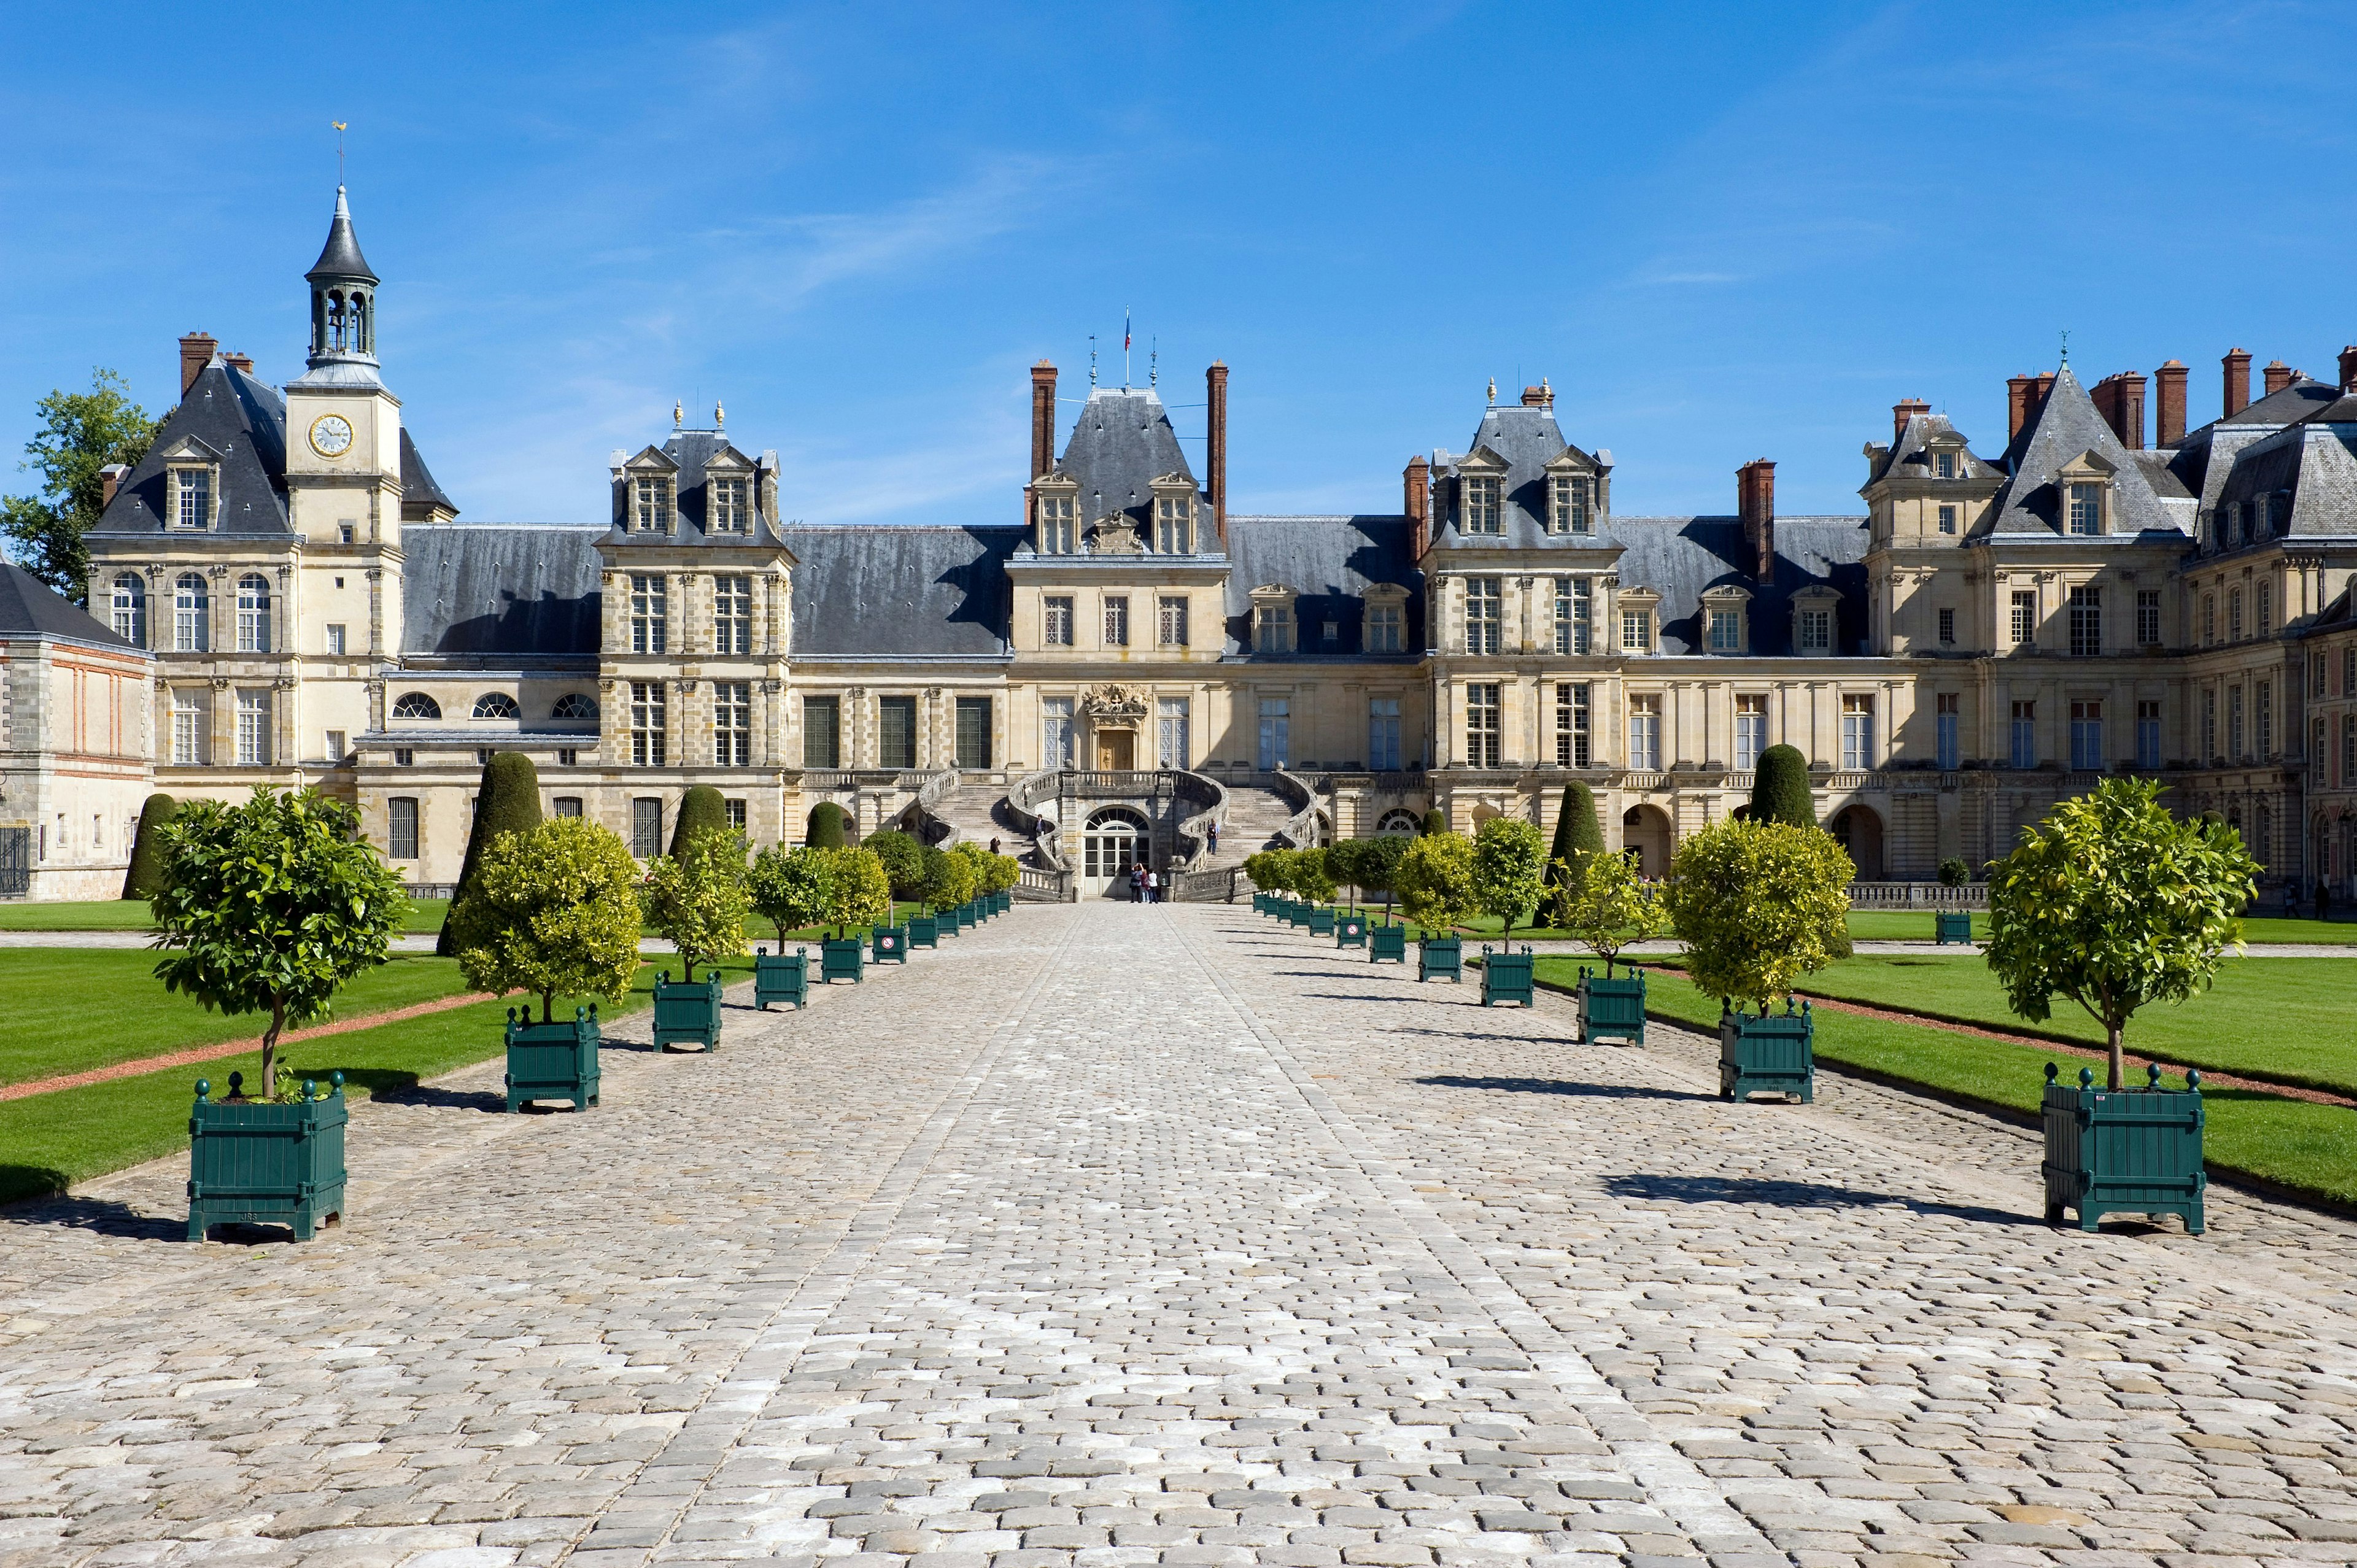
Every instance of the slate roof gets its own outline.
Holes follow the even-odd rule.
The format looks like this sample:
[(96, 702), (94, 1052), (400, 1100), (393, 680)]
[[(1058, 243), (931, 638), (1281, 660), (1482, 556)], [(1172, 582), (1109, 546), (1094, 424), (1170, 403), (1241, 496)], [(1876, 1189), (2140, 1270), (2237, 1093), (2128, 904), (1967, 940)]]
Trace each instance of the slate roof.
[[(2010, 477), (1997, 494), (1986, 532), (2001, 536), (2065, 536), (2065, 499), (2058, 476), (2063, 466), (2085, 453), (2093, 453), (2112, 467), (2110, 527), (2104, 538), (2133, 540), (2143, 533), (2185, 533), (2185, 521), (2164, 506), (2144, 465), (2139, 464), (2105, 422), (2070, 368), (2064, 364), (2042, 405), (2017, 435), (2007, 454)], [(2078, 537), (2074, 543), (2093, 542)]]
[[(1412, 520), (1404, 515), (1320, 516), (1231, 515), (1227, 520), (1230, 568), (1225, 588), (1227, 654), (1252, 654), (1251, 591), (1275, 583), (1296, 591), (1297, 655), (1252, 655), (1257, 659), (1361, 654), (1365, 589), (1377, 584), (1394, 584), (1409, 590), (1403, 657), (1417, 655), (1425, 648), (1423, 576), (1415, 561)], [(1328, 620), (1337, 623), (1337, 639), (1324, 642), (1318, 630)]]
[(1174, 473), (1194, 478), (1163, 404), (1153, 389), (1092, 387), (1053, 471), (1080, 484), (1080, 524), (1088, 528), (1115, 511), (1142, 531), (1151, 526), (1152, 480)]
[(360, 278), (372, 284), (379, 281), (361, 252), (352, 226), (344, 186), (339, 185), (329, 234), (317, 261), (306, 275), (307, 281)]
[[(1965, 440), (1946, 415), (1926, 413), (1910, 414), (1906, 426), (1890, 447), (1881, 449), (1883, 456), (1873, 470), (1868, 484), (1891, 477), (1934, 479), (1931, 443), (1936, 436), (1948, 435)], [(1962, 448), (1964, 461), (1955, 478), (2001, 478), (2003, 470), (1972, 454), (1968, 444)]]
[(597, 546), (605, 531), (596, 527), (479, 522), (475, 524), (406, 524), (404, 530), (403, 651), (428, 655), (574, 655), (595, 660), (600, 648), (601, 564)]
[(2261, 497), (2279, 497), (2289, 500), (2288, 524), (2277, 521), (2273, 535), (2346, 537), (2357, 532), (2357, 423), (2323, 423), (2320, 419), (2271, 434), (2236, 453), (2216, 494), (2216, 506), (2244, 505), (2246, 531), (2252, 526), (2252, 505)]
[[(627, 530), (632, 478), (628, 475), (613, 488), (612, 527), (608, 540), (617, 544), (674, 548), (683, 544), (712, 543), (727, 545), (774, 544), (779, 540), (778, 521), (764, 514), (760, 481), (763, 466), (775, 471), (775, 453), (764, 453), (759, 464), (736, 448), (722, 431), (675, 430), (658, 450), (678, 466), (674, 478), (678, 531), (671, 534), (634, 533)], [(706, 482), (709, 463), (726, 451), (747, 460), (748, 502), (753, 512), (751, 531), (741, 533), (707, 534)]]
[(14, 563), (0, 560), (0, 638), (51, 638), (125, 651), (139, 651), (132, 644)]
[(126, 478), (92, 532), (102, 536), (163, 532), (168, 505), (163, 454), (187, 436), (200, 440), (221, 455), (219, 534), (286, 533), (289, 528), (285, 486), (285, 401), (274, 388), (216, 357), (198, 376), (178, 405), (167, 416), (156, 439)]
[(1770, 582), (1763, 585), (1752, 579), (1741, 519), (1732, 516), (1613, 517), (1597, 542), (1623, 548), (1617, 571), (1622, 586), (1648, 588), (1662, 596), (1658, 614), (1661, 650), (1671, 654), (1704, 652), (1700, 596), (1716, 585), (1733, 585), (1747, 588), (1750, 653), (1756, 656), (1781, 656), (1792, 652), (1792, 596), (1801, 589), (1824, 585), (1838, 592), (1835, 653), (1860, 653), (1867, 630), (1867, 576), (1864, 563), (1870, 537), (1865, 517), (1778, 516), (1774, 527), (1775, 564)]
[(458, 510), (436, 481), (418, 453), (406, 426), (400, 431), (399, 455), (404, 515), (416, 508), (422, 515), (425, 508), (439, 508), (455, 515)]
[[(1543, 548), (1559, 541), (1544, 531), (1549, 501), (1544, 467), (1569, 449), (1604, 470), (1612, 467), (1609, 452), (1589, 453), (1573, 446), (1565, 438), (1551, 409), (1516, 404), (1488, 407), (1475, 434), (1472, 452), (1486, 447), (1509, 465), (1502, 490), (1501, 535), (1478, 535), (1478, 542), (1485, 547)], [(1435, 546), (1446, 547), (1460, 541), (1458, 472), (1468, 453), (1453, 456), (1436, 453), (1436, 490)]]
[(2190, 431), (2170, 453), (2169, 467), (2204, 510), (2216, 506), (2237, 455), (2248, 446), (2287, 425), (2317, 419), (2331, 419), (2336, 405), (2345, 401), (2337, 389), (2303, 375), (2278, 392), (2252, 402), (2237, 413)]
[(1006, 653), (1011, 593), (1004, 564), (1026, 536), (1022, 527), (794, 525), (781, 531), (782, 541), (800, 564), (794, 571), (792, 656), (798, 659), (836, 657), (888, 659), (899, 656), (998, 658)]

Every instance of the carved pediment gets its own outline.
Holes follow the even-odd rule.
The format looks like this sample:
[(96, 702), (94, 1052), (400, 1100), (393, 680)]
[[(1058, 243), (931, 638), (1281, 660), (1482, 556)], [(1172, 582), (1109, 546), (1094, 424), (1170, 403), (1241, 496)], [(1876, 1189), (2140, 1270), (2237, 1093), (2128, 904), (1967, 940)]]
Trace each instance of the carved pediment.
[(1099, 520), (1089, 531), (1092, 553), (1105, 554), (1133, 554), (1144, 552), (1137, 527), (1125, 514), (1116, 512)]
[(1081, 712), (1091, 718), (1144, 718), (1150, 706), (1150, 693), (1146, 688), (1121, 683), (1105, 683), (1091, 689), (1082, 698)]

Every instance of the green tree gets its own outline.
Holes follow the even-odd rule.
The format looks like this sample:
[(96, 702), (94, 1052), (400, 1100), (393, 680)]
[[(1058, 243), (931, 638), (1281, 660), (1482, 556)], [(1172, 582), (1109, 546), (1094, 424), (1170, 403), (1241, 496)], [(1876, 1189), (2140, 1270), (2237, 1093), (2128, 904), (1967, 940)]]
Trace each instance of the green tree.
[(1581, 867), (1585, 857), (1602, 852), (1604, 845), (1592, 792), (1585, 782), (1575, 779), (1565, 786), (1544, 877), (1545, 888), (1554, 896), (1555, 913), (1551, 924), (1564, 928), (1563, 909), (1582, 882)]
[(807, 819), (805, 843), (813, 847), (834, 850), (845, 847), (846, 837), (846, 816), (842, 807), (833, 801), (822, 801), (812, 808)]
[(175, 816), (178, 805), (170, 795), (158, 792), (150, 795), (143, 805), (122, 895), (124, 899), (150, 899), (162, 890), (166, 865), (165, 853), (160, 841), (160, 829)]
[(1412, 841), (1400, 835), (1380, 835), (1358, 841), (1353, 873), (1359, 886), (1366, 893), (1380, 893), (1385, 897), (1385, 923), (1389, 925), (1392, 901), (1400, 867)]
[(753, 861), (748, 875), (748, 891), (753, 910), (775, 926), (780, 951), (788, 931), (816, 926), (831, 918), (834, 907), (834, 852), (805, 846), (790, 849), (776, 844), (761, 851)]
[(1449, 832), (1448, 814), (1437, 807), (1427, 811), (1423, 820), (1422, 832), (1426, 836)]
[(735, 831), (728, 819), (726, 800), (717, 789), (708, 785), (694, 785), (684, 791), (680, 801), (669, 853), (676, 857), (690, 841), (702, 832)]
[(1246, 856), (1242, 865), (1247, 877), (1257, 890), (1266, 893), (1282, 893), (1286, 890), (1283, 883), (1277, 851), (1263, 850)]
[(1336, 893), (1336, 880), (1329, 866), (1327, 852), (1323, 848), (1310, 847), (1293, 852), (1287, 874), (1290, 886), (1313, 905), (1331, 902)]
[(1326, 870), (1338, 887), (1353, 889), (1354, 896), (1361, 890), (1357, 875), (1362, 857), (1361, 846), (1365, 841), (1355, 839), (1339, 839), (1325, 847), (1322, 852)]
[(2241, 946), (2241, 914), (2254, 896), (2258, 868), (2234, 829), (2212, 821), (2180, 822), (2158, 801), (2162, 787), (2155, 780), (2117, 778), (2104, 780), (2093, 793), (2061, 801), (2012, 853), (1991, 867), (1989, 966), (2004, 983), (2012, 1010), (2033, 1022), (2048, 1019), (2057, 993), (2079, 1004), (2107, 1032), (2109, 1089), (2123, 1087), (2125, 1026), (2136, 1010), (2150, 1002), (2182, 1003), (2212, 984), (2222, 951)]
[(1942, 860), (1937, 869), (1938, 881), (1944, 886), (1960, 887), (1971, 881), (1972, 869), (1968, 862), (1960, 856), (1950, 856)]
[(952, 908), (968, 901), (974, 896), (976, 864), (970, 857), (929, 847), (924, 854), (924, 880), (920, 897), (935, 911)]
[(676, 855), (661, 856), (649, 863), (640, 897), (646, 921), (676, 948), (683, 962), (683, 980), (693, 981), (699, 959), (708, 965), (748, 951), (743, 924), (751, 908), (746, 842), (733, 831), (706, 832), (695, 835)]
[(1848, 904), (1846, 889), (1855, 872), (1849, 858), (1829, 833), (1813, 826), (1746, 819), (1717, 822), (1686, 837), (1674, 857), (1666, 904), (1675, 931), (1686, 946), (1689, 974), (1706, 994), (1762, 1004), (1791, 993), (1794, 981), (1830, 963), (1835, 936), (1845, 933)]
[(889, 884), (879, 860), (863, 846), (854, 846), (827, 852), (832, 856), (833, 895), (828, 917), (836, 925), (838, 940), (852, 925), (872, 926), (888, 921), (890, 911)]
[(1570, 931), (1607, 962), (1607, 979), (1611, 978), (1618, 954), (1624, 947), (1653, 939), (1668, 925), (1668, 915), (1657, 890), (1641, 880), (1629, 854), (1596, 853), (1585, 854), (1575, 866), (1559, 864), (1562, 913), (1557, 918), (1558, 927)]
[(158, 832), (167, 857), (166, 884), (154, 898), (157, 947), (170, 950), (155, 971), (169, 991), (191, 996), (206, 1008), (231, 1015), (267, 1011), (260, 1083), (263, 1098), (275, 1098), (277, 1042), (285, 1028), (328, 1017), (336, 990), (352, 975), (383, 961), (407, 908), (398, 877), (359, 836), (354, 808), (310, 791), (285, 793), (259, 785), (242, 806), (205, 800), (188, 802)]
[(1474, 841), (1474, 896), (1477, 906), (1485, 913), (1501, 918), (1503, 931), (1511, 932), (1517, 925), (1527, 925), (1543, 892), (1544, 864), (1540, 829), (1527, 821), (1500, 816), (1481, 823)]
[(1403, 910), (1418, 925), (1445, 931), (1470, 919), (1479, 911), (1474, 900), (1474, 846), (1472, 842), (1455, 832), (1444, 832), (1421, 836), (1407, 846), (1394, 878)]
[(516, 991), (538, 993), (543, 1001), (543, 1023), (552, 1022), (554, 996), (595, 996), (615, 1004), (626, 998), (639, 965), (640, 918), (637, 865), (619, 835), (584, 818), (559, 818), (497, 836), (483, 851), (473, 894), (445, 926), (457, 931), (459, 968), (470, 986), (502, 995)]
[(894, 897), (910, 900), (920, 896), (923, 881), (923, 851), (926, 846), (909, 833), (898, 830), (888, 830), (868, 835), (860, 845), (874, 854), (883, 865)]
[(1755, 769), (1755, 781), (1747, 813), (1750, 819), (1811, 828), (1818, 826), (1805, 757), (1791, 745), (1778, 744), (1761, 752)]
[(136, 466), (152, 444), (160, 423), (130, 400), (127, 384), (115, 371), (94, 369), (89, 392), (54, 391), (36, 405), (42, 424), (19, 467), (40, 472), (43, 483), (38, 495), (0, 499), (0, 531), (11, 542), (10, 555), (38, 579), (77, 604), (85, 603), (89, 564), (83, 536), (101, 518), (103, 486), (101, 469), (112, 465)]
[(436, 942), (436, 954), (448, 958), (459, 951), (455, 925), (476, 884), (484, 850), (501, 833), (527, 832), (543, 822), (535, 765), (522, 752), (496, 751), (483, 768), (475, 803), (475, 811), (458, 878)]
[(1016, 857), (1001, 854), (988, 854), (989, 875), (986, 890), (993, 893), (1003, 892), (1016, 887), (1021, 879), (1021, 865)]

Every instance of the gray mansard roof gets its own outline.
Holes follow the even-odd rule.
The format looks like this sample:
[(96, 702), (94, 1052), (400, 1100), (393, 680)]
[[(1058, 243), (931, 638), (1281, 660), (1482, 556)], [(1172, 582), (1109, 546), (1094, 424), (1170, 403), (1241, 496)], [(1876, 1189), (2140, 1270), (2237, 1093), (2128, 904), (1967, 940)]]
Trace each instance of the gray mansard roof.
[(1828, 587), (1838, 593), (1835, 653), (1860, 652), (1866, 633), (1867, 521), (1865, 517), (1781, 516), (1774, 520), (1774, 571), (1769, 584), (1754, 581), (1741, 519), (1731, 516), (1614, 517), (1598, 542), (1622, 547), (1617, 572), (1622, 588), (1646, 588), (1659, 594), (1660, 649), (1668, 654), (1706, 652), (1700, 596), (1720, 585), (1739, 585), (1750, 594), (1747, 606), (1751, 654), (1778, 657), (1792, 652), (1792, 598), (1803, 588)]
[(1515, 404), (1486, 409), (1469, 453), (1452, 456), (1435, 453), (1435, 545), (1446, 548), (1460, 541), (1458, 468), (1466, 458), (1486, 447), (1509, 466), (1502, 489), (1502, 535), (1480, 535), (1480, 544), (1503, 543), (1512, 548), (1544, 547), (1550, 540), (1544, 528), (1549, 504), (1544, 467), (1568, 451), (1602, 472), (1612, 467), (1609, 452), (1588, 453), (1567, 443), (1550, 408)]
[[(1881, 449), (1882, 454), (1868, 480), (1869, 485), (1888, 478), (1933, 478), (1932, 446), (1936, 437), (1948, 436), (1962, 444), (1967, 441), (1944, 413), (1912, 413), (1892, 446)], [(1961, 447), (1964, 460), (1956, 478), (1992, 479), (2001, 478), (2002, 470), (1972, 454), (1967, 443)]]
[(1053, 472), (1079, 482), (1080, 523), (1085, 528), (1117, 511), (1141, 529), (1151, 524), (1152, 480), (1174, 473), (1194, 478), (1165, 407), (1153, 389), (1092, 387)]
[(783, 542), (795, 557), (792, 653), (797, 659), (927, 657), (998, 658), (1006, 655), (1011, 595), (1004, 564), (1025, 537), (1021, 527), (873, 525), (842, 526), (794, 525), (780, 531)]
[(285, 489), (285, 401), (275, 388), (215, 357), (191, 384), (180, 403), (165, 419), (154, 444), (131, 470), (92, 532), (102, 536), (162, 532), (168, 506), (164, 454), (187, 437), (198, 440), (220, 455), (219, 534), (285, 533), (290, 528)]
[[(1251, 653), (1251, 591), (1273, 584), (1295, 590), (1298, 656), (1361, 654), (1364, 595), (1369, 586), (1391, 583), (1407, 590), (1405, 656), (1418, 654), (1425, 647), (1423, 575), (1414, 561), (1413, 520), (1402, 515), (1305, 516), (1231, 515), (1227, 520), (1230, 569), (1225, 590), (1227, 653), (1232, 656)], [(1337, 639), (1326, 643), (1318, 631), (1329, 620), (1336, 625)]]
[(2110, 537), (2133, 539), (2141, 534), (2187, 534), (2190, 519), (2174, 515), (2155, 489), (2152, 475), (2119, 440), (2067, 364), (2060, 368), (2050, 393), (2015, 439), (2008, 452), (2012, 474), (1996, 496), (1988, 532), (2001, 537), (2065, 537), (2065, 502), (2059, 476), (2062, 467), (2083, 454), (2092, 453), (2112, 468)]
[[(684, 543), (711, 542), (732, 545), (776, 543), (779, 520), (768, 516), (760, 477), (776, 472), (776, 453), (765, 452), (758, 462), (742, 453), (719, 431), (675, 430), (659, 450), (678, 467), (673, 475), (679, 532), (663, 536), (628, 532), (630, 480), (627, 476), (613, 487), (611, 542), (671, 548)], [(707, 534), (706, 480), (709, 465), (724, 453), (731, 453), (747, 463), (748, 501), (752, 510), (752, 528), (748, 533)]]
[(0, 560), (0, 639), (38, 638), (58, 639), (121, 651), (139, 651), (132, 644), (14, 563)]
[(424, 655), (458, 656), (569, 655), (594, 660), (599, 651), (601, 602), (599, 542), (603, 528), (517, 523), (411, 524), (404, 527), (404, 652)]

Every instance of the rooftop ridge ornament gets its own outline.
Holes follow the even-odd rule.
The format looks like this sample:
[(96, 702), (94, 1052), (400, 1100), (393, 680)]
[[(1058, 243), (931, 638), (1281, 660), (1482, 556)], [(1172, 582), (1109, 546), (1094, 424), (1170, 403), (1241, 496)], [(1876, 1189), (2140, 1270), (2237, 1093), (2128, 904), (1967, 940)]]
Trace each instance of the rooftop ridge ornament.
[(1098, 357), (1096, 335), (1092, 334), (1088, 338), (1091, 345), (1089, 379), (1090, 384), (1093, 389), (1098, 383)]
[(1488, 391), (1487, 394), (1489, 405), (1492, 407), (1496, 406), (1496, 389), (1494, 377), (1491, 377), (1488, 382)]
[(345, 184), (345, 156), (344, 134), (348, 127), (347, 123), (340, 121), (331, 122), (331, 126), (338, 134), (337, 152), (339, 162), (339, 188)]
[(716, 399), (715, 411), (715, 428), (716, 432), (725, 428), (725, 408), (719, 401)]
[(2061, 329), (2061, 367), (2067, 370), (2069, 364), (2068, 354), (2068, 341), (2070, 335), (2069, 329)]
[(674, 412), (674, 429), (678, 430), (683, 426), (683, 401), (675, 400)]

